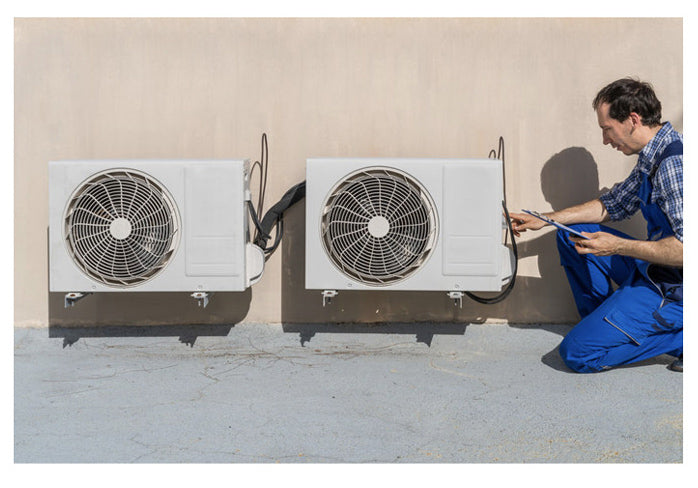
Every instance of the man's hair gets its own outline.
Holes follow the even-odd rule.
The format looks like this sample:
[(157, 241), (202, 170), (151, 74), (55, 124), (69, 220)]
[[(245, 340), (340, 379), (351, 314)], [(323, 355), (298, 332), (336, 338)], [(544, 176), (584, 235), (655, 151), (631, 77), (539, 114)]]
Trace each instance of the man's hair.
[(609, 116), (621, 122), (625, 121), (629, 116), (631, 112), (635, 112), (642, 117), (642, 124), (651, 127), (661, 125), (661, 104), (650, 84), (629, 77), (614, 81), (602, 89), (596, 96), (592, 104), (595, 111), (603, 103), (609, 103)]

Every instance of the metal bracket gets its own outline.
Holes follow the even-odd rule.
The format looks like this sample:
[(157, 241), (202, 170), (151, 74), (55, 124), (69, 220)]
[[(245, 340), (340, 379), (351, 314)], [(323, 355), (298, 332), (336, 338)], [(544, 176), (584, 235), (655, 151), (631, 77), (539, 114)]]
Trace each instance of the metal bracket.
[(209, 299), (213, 294), (214, 293), (204, 292), (196, 292), (189, 295), (193, 298), (197, 300), (198, 307), (199, 306), (204, 308), (208, 305)]
[(448, 297), (454, 300), (454, 305), (460, 307), (458, 308), (462, 308), (462, 301), (464, 294), (463, 292), (459, 291), (452, 291), (447, 293)]
[(323, 303), (323, 308), (324, 306), (325, 308), (326, 304), (331, 304), (332, 298), (337, 296), (338, 292), (335, 290), (325, 290), (323, 292), (322, 290)]
[(76, 302), (85, 297), (93, 293), (70, 292), (65, 295), (64, 300), (64, 308), (73, 307)]

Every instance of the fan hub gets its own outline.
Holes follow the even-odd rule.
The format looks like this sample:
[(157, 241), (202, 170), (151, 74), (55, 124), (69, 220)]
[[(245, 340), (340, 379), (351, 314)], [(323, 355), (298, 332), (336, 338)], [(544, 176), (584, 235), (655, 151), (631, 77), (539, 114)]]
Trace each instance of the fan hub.
[(110, 232), (113, 237), (118, 240), (122, 240), (126, 239), (130, 236), (132, 229), (131, 224), (129, 220), (125, 218), (119, 217), (111, 222), (110, 227)]
[(390, 223), (385, 217), (381, 216), (374, 216), (368, 223), (368, 230), (371, 235), (376, 238), (380, 238), (385, 237), (389, 233), (390, 229)]

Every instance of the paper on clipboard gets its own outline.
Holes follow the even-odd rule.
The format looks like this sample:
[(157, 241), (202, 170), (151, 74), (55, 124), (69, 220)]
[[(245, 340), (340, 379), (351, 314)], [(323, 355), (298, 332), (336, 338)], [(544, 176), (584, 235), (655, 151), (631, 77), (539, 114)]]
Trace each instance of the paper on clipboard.
[(557, 222), (535, 211), (533, 211), (522, 209), (522, 211), (537, 218), (546, 222), (560, 229), (565, 230), (574, 235), (581, 238), (589, 240), (590, 238), (571, 228)]

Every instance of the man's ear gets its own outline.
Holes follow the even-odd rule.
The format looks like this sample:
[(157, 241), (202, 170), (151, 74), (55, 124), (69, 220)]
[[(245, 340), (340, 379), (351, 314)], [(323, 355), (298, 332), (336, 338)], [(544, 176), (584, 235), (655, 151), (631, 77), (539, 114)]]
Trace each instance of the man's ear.
[(631, 112), (629, 115), (629, 119), (630, 119), (633, 125), (633, 127), (637, 127), (641, 125), (642, 125), (642, 116), (638, 114), (635, 112)]

